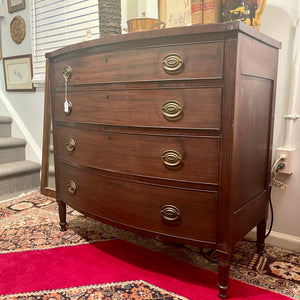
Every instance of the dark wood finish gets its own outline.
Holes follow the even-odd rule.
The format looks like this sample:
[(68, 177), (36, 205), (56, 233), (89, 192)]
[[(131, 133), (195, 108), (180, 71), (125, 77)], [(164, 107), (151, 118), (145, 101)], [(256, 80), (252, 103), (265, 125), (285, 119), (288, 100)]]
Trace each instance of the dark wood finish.
[[(180, 243), (185, 243), (216, 249), (219, 269), (219, 298), (226, 298), (231, 255), (235, 244), (254, 227), (258, 228), (257, 252), (263, 252), (268, 198), (275, 95), (279, 43), (242, 23), (232, 22), (224, 24), (212, 24), (137, 33), (101, 39), (70, 46), (47, 55), (50, 61), (51, 86), (54, 132), (57, 197), (62, 228), (66, 228), (64, 202), (83, 213), (101, 221), (127, 230)], [(71, 66), (72, 74), (68, 84), (68, 100), (72, 102), (72, 112), (67, 115), (63, 112), (64, 92), (64, 79), (61, 72), (66, 64)], [(165, 71), (162, 65), (164, 58), (171, 53), (179, 53), (185, 64), (176, 72)], [(170, 118), (163, 115), (161, 109), (164, 103), (171, 100), (179, 102), (182, 110), (179, 116)], [(167, 167), (161, 159), (165, 150), (176, 150), (182, 159), (176, 167)], [(75, 148), (67, 150), (66, 145), (71, 146), (70, 138), (75, 142)]]
[[(141, 48), (129, 49), (125, 51), (114, 51), (114, 49), (108, 49), (103, 53), (94, 53), (93, 55), (85, 56), (79, 61), (76, 56), (56, 63), (54, 71), (54, 80), (57, 85), (61, 84), (61, 71), (67, 62), (72, 67), (73, 71), (72, 76), (72, 84), (108, 83), (115, 82), (150, 81), (166, 80), (184, 78), (221, 78), (223, 69), (223, 42), (199, 43), (190, 42), (192, 43), (186, 44), (167, 46), (163, 46), (155, 48), (151, 47), (145, 49)], [(184, 59), (185, 63), (181, 73), (171, 74), (166, 73), (161, 66), (163, 60), (169, 53), (178, 53)], [(130, 63), (131, 67), (127, 67)]]
[[(122, 180), (105, 176), (98, 174), (91, 174), (77, 167), (73, 167), (66, 164), (59, 164), (61, 177), (58, 188), (62, 190), (61, 195), (62, 199), (67, 203), (86, 213), (96, 216), (103, 220), (108, 220), (116, 225), (122, 225), (122, 227), (131, 227), (150, 232), (155, 236), (163, 234), (183, 238), (188, 242), (188, 240), (201, 240), (210, 243), (215, 244), (216, 240), (216, 215), (217, 193), (212, 191), (209, 192), (176, 188), (171, 188), (164, 186), (143, 184), (129, 180)], [(164, 222), (159, 212), (163, 205), (172, 205), (178, 208), (180, 212), (180, 217), (178, 222)], [(70, 181), (76, 182), (76, 193), (73, 195), (65, 188)], [(87, 193), (91, 186), (93, 186), (93, 193)]]
[(66, 213), (66, 203), (61, 200), (57, 200), (58, 204), (59, 213), (60, 221), (60, 225), (61, 231), (65, 231), (67, 230)]
[[(66, 115), (62, 110), (64, 99), (64, 92), (60, 92), (56, 93), (56, 99), (57, 103), (55, 115), (56, 120), (83, 123), (92, 118), (94, 123), (127, 126), (177, 128), (220, 129), (221, 115), (221, 88), (176, 88), (172, 89), (168, 88), (152, 88), (146, 89), (144, 83), (143, 86), (127, 89), (117, 90), (121, 87), (112, 86), (110, 90), (105, 90), (103, 86), (95, 90), (90, 90), (88, 94), (88, 102), (86, 91), (70, 92), (69, 96), (74, 107), (71, 115)], [(165, 117), (160, 111), (164, 103), (171, 100), (174, 100), (180, 103), (183, 110), (181, 115), (174, 119)], [(195, 109), (200, 113), (194, 114)], [(81, 105), (84, 101), (85, 105)]]
[[(162, 135), (144, 134), (116, 132), (102, 131), (88, 131), (83, 127), (67, 127), (59, 126), (57, 129), (57, 138), (60, 142), (57, 146), (57, 150), (61, 159), (70, 160), (78, 164), (105, 170), (145, 176), (184, 181), (218, 183), (218, 164), (220, 139), (213, 137), (194, 137)], [(182, 161), (178, 166), (170, 167), (166, 167), (161, 158), (163, 154), (166, 150), (174, 150), (180, 153), (182, 157)], [(76, 145), (74, 152), (70, 152), (65, 148), (69, 138), (73, 139)]]
[(224, 299), (228, 298), (227, 297), (227, 292), (229, 285), (228, 281), (229, 277), (230, 265), (230, 256), (232, 256), (228, 253), (225, 253), (221, 251), (217, 250), (218, 266), (219, 280), (218, 284), (219, 290), (219, 298)]
[(257, 253), (261, 255), (263, 255), (264, 251), (265, 241), (264, 243), (265, 239), (266, 225), (266, 221), (264, 218), (257, 226)]

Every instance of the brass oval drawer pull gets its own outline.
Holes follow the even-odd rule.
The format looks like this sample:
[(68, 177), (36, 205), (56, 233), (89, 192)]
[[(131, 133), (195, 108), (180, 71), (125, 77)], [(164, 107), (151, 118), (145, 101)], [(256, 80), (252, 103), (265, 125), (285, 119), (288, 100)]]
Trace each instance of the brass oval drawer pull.
[(163, 59), (162, 64), (163, 69), (167, 72), (173, 73), (181, 71), (184, 65), (184, 61), (182, 56), (180, 54), (176, 53), (170, 53)]
[(69, 65), (65, 65), (67, 66), (64, 66), (62, 73), (65, 80), (68, 81), (70, 78), (72, 73), (72, 69)]
[(72, 102), (68, 100), (65, 100), (64, 103), (64, 113), (67, 115), (71, 114), (72, 110)]
[(68, 188), (69, 193), (74, 194), (75, 194), (77, 188), (75, 183), (73, 181), (69, 181), (67, 185), (67, 190)]
[(168, 150), (164, 152), (162, 156), (162, 160), (165, 165), (169, 167), (174, 167), (179, 165), (182, 161), (182, 157), (180, 153), (174, 150)]
[(161, 207), (160, 214), (164, 221), (171, 222), (175, 222), (179, 220), (181, 216), (180, 214), (180, 210), (176, 207), (172, 205), (163, 205), (165, 206)]
[(66, 144), (66, 148), (68, 152), (73, 152), (75, 150), (76, 144), (74, 140), (75, 139), (69, 138)]
[(161, 108), (161, 111), (164, 116), (168, 118), (175, 118), (181, 114), (183, 110), (182, 106), (181, 106), (180, 102), (173, 100), (171, 100), (164, 103)]

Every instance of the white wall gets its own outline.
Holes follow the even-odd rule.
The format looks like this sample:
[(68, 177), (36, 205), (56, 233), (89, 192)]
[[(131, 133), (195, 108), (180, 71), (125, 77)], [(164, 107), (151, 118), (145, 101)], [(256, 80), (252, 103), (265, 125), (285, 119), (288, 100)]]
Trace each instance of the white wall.
[[(293, 63), (293, 53), (296, 46), (294, 39), (297, 17), (299, 18), (299, 0), (268, 0), (262, 18), (260, 31), (282, 42), (282, 48), (279, 55), (279, 64), (277, 86), (273, 148), (273, 157), (275, 157), (275, 148), (284, 146), (286, 125), (286, 121), (283, 116), (288, 114), (292, 67)], [(266, 242), (300, 251), (300, 134), (300, 120), (294, 121), (293, 137), (292, 141), (293, 145), (296, 149), (293, 162), (294, 172), (292, 175), (279, 174), (278, 179), (288, 184), (287, 189), (283, 190), (273, 187), (271, 196), (274, 208), (274, 220), (273, 231)], [(300, 94), (299, 92), (300, 82), (298, 82), (296, 113), (300, 114)], [(297, 50), (299, 55), (300, 48), (298, 44)]]
[[(280, 50), (280, 55), (276, 102), (276, 109), (274, 137), (274, 149), (283, 145), (285, 136), (285, 120), (282, 116), (288, 112), (288, 102), (291, 77), (292, 56), (294, 44), (295, 19), (300, 12), (296, 10), (300, 2), (299, 0), (268, 0), (262, 19), (261, 32), (265, 33), (282, 42), (282, 50)], [(267, 241), (272, 244), (279, 245), (299, 251), (300, 247), (300, 134), (300, 120), (295, 121), (293, 138), (294, 146), (297, 148), (294, 154), (294, 168), (295, 170), (293, 175), (281, 175), (279, 179), (285, 181), (288, 185), (287, 190), (280, 190), (273, 187), (272, 197), (275, 215), (273, 231)], [(33, 139), (32, 143), (36, 145), (29, 155), (29, 159), (39, 160), (39, 156), (35, 153), (39, 151), (41, 156), (42, 142), (43, 112), (44, 94), (43, 89), (27, 93), (5, 92), (3, 69), (1, 60), (0, 71), (0, 115), (9, 113), (1, 102), (3, 96), (8, 101), (30, 133)], [(7, 1), (4, 1), (5, 9), (5, 17), (1, 21), (1, 34), (2, 54), (4, 57), (31, 53), (30, 28), (28, 1), (26, 1), (27, 9), (11, 14), (7, 13)], [(13, 42), (10, 36), (10, 23), (15, 15), (21, 15), (25, 20), (27, 33), (24, 41), (19, 45)], [(135, 10), (126, 11), (126, 16), (124, 15), (122, 19), (123, 23), (123, 28), (126, 28), (126, 23), (127, 19), (140, 17), (142, 11), (146, 11), (148, 17), (158, 17), (155, 14), (156, 8), (150, 5), (149, 1), (126, 0), (129, 2), (140, 2)], [(23, 132), (14, 125), (14, 136), (22, 136)], [(300, 101), (298, 96), (296, 108), (296, 112), (300, 114)], [(126, 1), (122, 0), (123, 10)]]
[[(43, 123), (44, 93), (43, 89), (35, 92), (6, 92), (5, 87), (4, 74), (2, 61), (1, 59), (0, 70), (0, 86), (1, 90), (0, 105), (0, 115), (11, 115), (11, 112), (7, 110), (3, 102), (8, 102), (12, 111), (19, 119), (14, 118), (13, 128), (13, 135), (16, 137), (24, 137), (24, 133), (30, 133), (31, 137), (27, 138), (26, 155), (28, 159), (41, 162), (42, 137)], [(8, 57), (33, 53), (32, 52), (31, 43), (31, 31), (29, 10), (28, 5), (30, 4), (26, 0), (26, 9), (13, 13), (8, 13), (7, 5), (7, 1), (3, 1), (4, 5), (4, 10), (5, 16), (1, 20), (0, 26), (1, 30), (1, 37), (2, 57)], [(21, 44), (18, 44), (13, 41), (10, 36), (10, 23), (16, 15), (20, 15), (25, 20), (26, 26), (26, 35)]]

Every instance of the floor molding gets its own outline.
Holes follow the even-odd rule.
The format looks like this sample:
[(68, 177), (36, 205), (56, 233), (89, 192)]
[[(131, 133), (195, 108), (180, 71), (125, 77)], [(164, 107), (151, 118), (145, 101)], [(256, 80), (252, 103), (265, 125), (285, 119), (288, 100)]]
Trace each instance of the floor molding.
[[(298, 237), (293, 236), (277, 232), (272, 231), (268, 237), (266, 238), (265, 243), (267, 245), (283, 248), (294, 251), (299, 252), (300, 250), (300, 238)], [(256, 229), (252, 229), (245, 237), (245, 239), (250, 240), (256, 240)]]

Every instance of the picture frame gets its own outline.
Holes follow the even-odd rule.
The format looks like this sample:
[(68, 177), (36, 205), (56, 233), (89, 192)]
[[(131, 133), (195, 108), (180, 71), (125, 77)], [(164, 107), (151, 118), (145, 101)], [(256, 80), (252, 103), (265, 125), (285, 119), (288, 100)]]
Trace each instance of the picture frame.
[(3, 62), (5, 82), (6, 91), (35, 91), (35, 88), (32, 82), (33, 69), (32, 64), (32, 56), (30, 53), (29, 55), (25, 55), (10, 57), (3, 58)]
[(160, 21), (162, 21), (166, 24), (166, 28), (175, 27), (186, 26), (191, 25), (191, 0), (158, 0), (159, 13), (159, 17)]
[(26, 8), (26, 4), (25, 0), (7, 0), (8, 4), (8, 12), (11, 13), (21, 10)]

